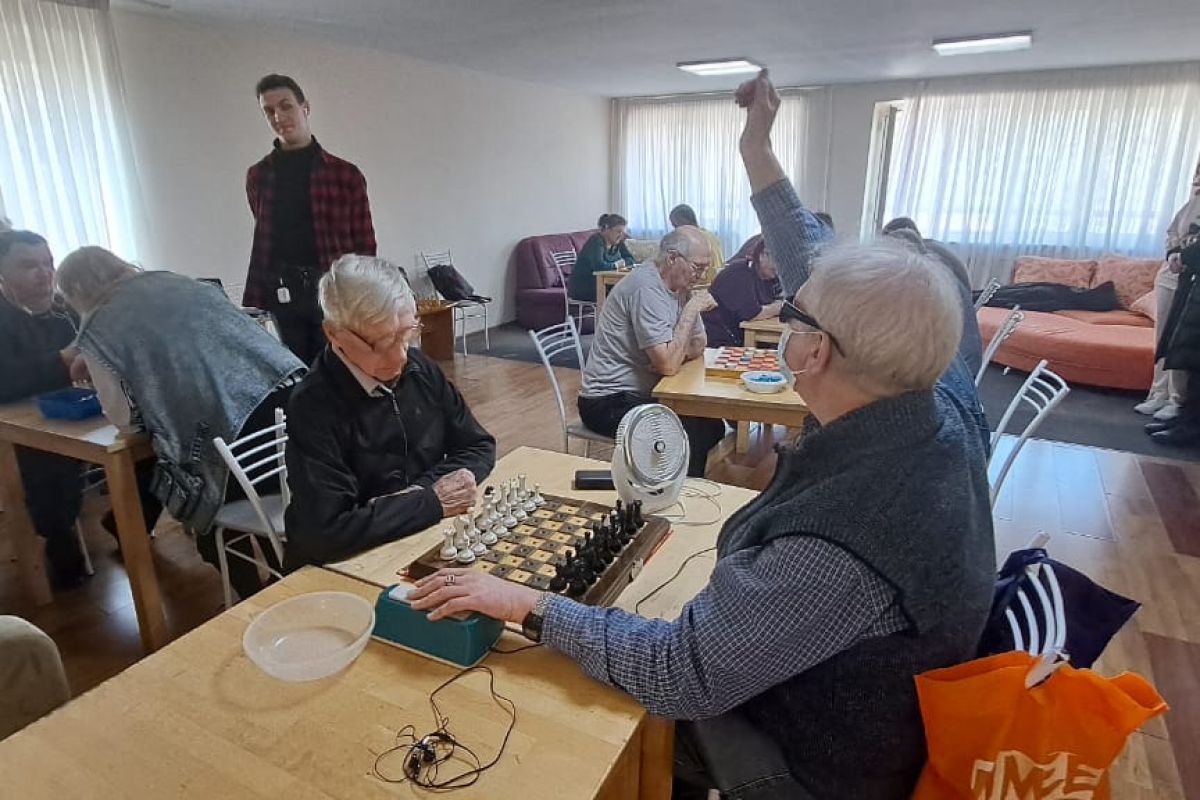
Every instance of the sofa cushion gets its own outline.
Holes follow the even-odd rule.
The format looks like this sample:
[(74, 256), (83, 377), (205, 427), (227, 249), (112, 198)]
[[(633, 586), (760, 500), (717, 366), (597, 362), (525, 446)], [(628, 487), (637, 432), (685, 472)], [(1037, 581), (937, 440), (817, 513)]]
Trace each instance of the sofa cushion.
[(1139, 259), (1110, 255), (1105, 255), (1098, 261), (1093, 279), (1093, 286), (1108, 281), (1114, 282), (1118, 299), (1123, 308), (1129, 309), (1136, 300), (1147, 292), (1153, 289), (1156, 275), (1162, 263), (1160, 259)]
[(1022, 256), (1015, 259), (1013, 278), (1013, 283), (1044, 282), (1056, 283), (1079, 288), (1091, 288), (1097, 264), (1096, 260), (1079, 260), (1057, 259), (1032, 256)]
[(1081, 310), (1069, 310), (1059, 311), (1054, 313), (1082, 322), (1094, 325), (1125, 325), (1135, 327), (1153, 327), (1153, 320), (1138, 312), (1124, 309), (1100, 312)]
[[(1150, 385), (1153, 373), (1155, 337), (1153, 328), (1128, 325), (1089, 324), (1059, 313), (1025, 312), (1023, 321), (1008, 339), (1001, 344), (994, 359), (997, 363), (1026, 371), (1032, 370), (1041, 359), (1047, 359), (1050, 368), (1070, 383), (1145, 391)], [(984, 307), (977, 312), (984, 343), (991, 339), (1009, 311), (1001, 308)]]
[(1157, 324), (1158, 304), (1155, 290), (1151, 289), (1132, 303), (1131, 310), (1134, 312), (1143, 315), (1151, 320), (1153, 324)]
[[(551, 258), (551, 253), (562, 251), (577, 252), (593, 231), (582, 231), (573, 233), (553, 234), (528, 237), (519, 242), (516, 249), (517, 289), (551, 288), (562, 285)], [(563, 268), (564, 275), (569, 276), (572, 268), (568, 266)]]

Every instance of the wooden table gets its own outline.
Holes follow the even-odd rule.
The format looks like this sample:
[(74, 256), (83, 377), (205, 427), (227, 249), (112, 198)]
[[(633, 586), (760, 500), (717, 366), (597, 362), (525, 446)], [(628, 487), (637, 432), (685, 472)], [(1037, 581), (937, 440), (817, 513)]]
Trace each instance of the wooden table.
[(623, 269), (621, 270), (612, 270), (598, 271), (593, 273), (596, 284), (596, 298), (595, 305), (598, 313), (605, 300), (608, 293), (617, 283), (631, 272), (631, 269)]
[(778, 344), (785, 325), (776, 317), (741, 322), (740, 326), (743, 331), (744, 340), (743, 345), (747, 347), (755, 347), (774, 346)]
[[(699, 498), (684, 498), (687, 520), (706, 523), (676, 528), (616, 602), (616, 606), (632, 611), (639, 600), (671, 577), (689, 556), (713, 545), (723, 523), (732, 513), (758, 495), (755, 491), (722, 485), (717, 507)], [(542, 492), (584, 498), (601, 504), (615, 504), (616, 491), (579, 491), (572, 489), (573, 473), (579, 469), (604, 469), (607, 464), (575, 456), (522, 447), (500, 459), (485, 486), (525, 473), (529, 484), (539, 484)], [(633, 704), (642, 733), (640, 743), (629, 743), (640, 748), (639, 790), (616, 797), (669, 798), (672, 768), (673, 726), (671, 722), (647, 715), (643, 708)], [(402, 579), (397, 573), (440, 540), (441, 524), (419, 534), (384, 546), (338, 564), (327, 565), (329, 569), (353, 576), (383, 587)], [(694, 559), (677, 579), (641, 607), (640, 612), (645, 616), (675, 618), (685, 604), (702, 588), (716, 558), (708, 555)], [(558, 796), (540, 791), (529, 798)], [(489, 657), (486, 663), (498, 663), (497, 657)], [(487, 797), (507, 797), (502, 792)]]
[(426, 355), (436, 360), (452, 360), (454, 356), (454, 333), (452, 305), (446, 304), (419, 311), (418, 315), (423, 327), (420, 337), (420, 348)]
[[(799, 427), (807, 416), (808, 410), (804, 402), (794, 391), (786, 390), (772, 394), (756, 394), (745, 389), (739, 378), (710, 378), (705, 375), (704, 358), (697, 358), (685, 363), (676, 375), (662, 378), (654, 388), (653, 395), (659, 402), (671, 408), (679, 415)], [(739, 426), (737, 448), (739, 452), (745, 452), (747, 445)]]
[[(427, 694), (456, 672), (449, 666), (372, 640), (358, 660), (339, 675), (312, 683), (288, 684), (263, 675), (242, 652), (241, 638), (252, 617), (279, 600), (305, 592), (340, 589), (373, 600), (411, 556), (439, 538), (433, 529), (327, 569), (305, 568), (234, 607), (46, 718), (0, 743), (0, 768), (5, 794), (23, 798), (195, 797), (406, 798), (435, 796), (407, 785), (386, 785), (370, 775), (376, 754), (392, 744), (397, 730), (410, 723), (423, 734), (434, 727)], [(672, 757), (672, 724), (652, 717), (628, 696), (589, 678), (569, 659), (545, 647), (516, 654), (491, 654), (483, 662), (495, 672), (496, 690), (516, 703), (518, 719), (504, 756), (476, 785), (452, 793), (459, 798), (542, 800), (669, 798)], [(722, 521), (756, 494), (748, 490), (722, 486), (719, 512), (708, 503), (687, 499), (687, 516), (710, 524), (681, 528), (668, 538), (619, 601), (626, 608), (671, 576), (688, 555), (713, 545)], [(509, 719), (489, 697), (485, 675), (472, 675), (449, 688), (438, 698), (453, 730), (488, 760), (493, 756)], [(598, 461), (521, 447), (499, 461), (490, 483), (524, 471), (547, 492), (585, 496), (598, 502), (614, 502), (614, 492), (574, 492), (569, 486), (574, 469), (603, 467)], [(644, 605), (643, 614), (673, 616), (703, 586), (714, 560), (707, 555), (693, 560), (674, 583)], [(500, 646), (510, 650), (525, 641), (507, 632)]]
[(0, 479), (8, 523), (6, 527), (13, 538), (23, 584), (32, 601), (39, 605), (49, 604), (53, 599), (45, 569), (43, 541), (35, 532), (28, 514), (15, 449), (17, 445), (101, 465), (104, 469), (117, 525), (120, 544), (137, 614), (143, 647), (149, 652), (167, 644), (168, 636), (160, 594), (134, 473), (134, 462), (154, 455), (149, 439), (143, 436), (123, 436), (102, 417), (76, 422), (45, 419), (32, 402), (0, 405)]

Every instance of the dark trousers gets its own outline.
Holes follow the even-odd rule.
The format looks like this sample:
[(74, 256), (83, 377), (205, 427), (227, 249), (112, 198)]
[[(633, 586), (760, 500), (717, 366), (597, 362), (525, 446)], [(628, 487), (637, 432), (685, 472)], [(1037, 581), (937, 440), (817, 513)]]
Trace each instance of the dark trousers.
[(675, 732), (673, 800), (704, 800), (710, 788), (720, 789), (723, 800), (803, 800), (810, 796), (791, 776), (784, 758), (777, 745), (756, 729), (735, 710), (718, 717), (694, 722), (676, 722)]
[[(622, 392), (593, 398), (580, 396), (577, 401), (582, 423), (592, 431), (609, 436), (615, 436), (619, 423), (628, 411), (638, 406), (656, 402), (652, 397), (635, 392)], [(725, 435), (725, 422), (720, 420), (682, 416), (681, 421), (689, 439), (690, 451), (688, 477), (704, 477), (708, 453)]]
[[(251, 413), (239, 434), (239, 438), (275, 424), (275, 409), (285, 408), (293, 387), (289, 386), (274, 391)], [(263, 586), (256, 565), (231, 555), (227, 560), (232, 587), (243, 600), (258, 592)], [(204, 560), (219, 570), (219, 559), (215, 535), (210, 531), (196, 537), (197, 549)], [(226, 483), (225, 503), (246, 499), (246, 494), (236, 479), (231, 475)], [(277, 475), (256, 485), (255, 489), (261, 495), (275, 494), (281, 491)], [(262, 540), (260, 549), (267, 562), (273, 569), (280, 570), (281, 568), (269, 543)], [(233, 547), (248, 556), (253, 556), (250, 540), (246, 538)], [(237, 535), (233, 530), (226, 533), (226, 540)]]
[(52, 571), (65, 575), (82, 570), (82, 554), (74, 529), (82, 504), (82, 465), (79, 461), (61, 456), (17, 447), (17, 453), (28, 512), (35, 531), (46, 540), (46, 556)]
[(282, 283), (278, 286), (286, 287), (289, 298), (288, 303), (280, 302), (277, 294), (273, 296), (268, 309), (275, 318), (281, 342), (306, 364), (311, 364), (324, 347), (327, 341), (322, 328), (322, 315), (317, 297), (317, 290), (320, 274), (315, 268), (284, 267), (280, 274)]

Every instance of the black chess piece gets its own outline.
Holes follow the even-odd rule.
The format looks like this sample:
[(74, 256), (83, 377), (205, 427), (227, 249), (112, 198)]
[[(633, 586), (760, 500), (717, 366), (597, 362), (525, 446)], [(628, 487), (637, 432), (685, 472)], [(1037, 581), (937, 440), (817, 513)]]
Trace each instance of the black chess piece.
[(577, 575), (571, 578), (568, 584), (567, 591), (570, 596), (577, 598), (585, 594), (590, 583), (581, 576)]
[(550, 591), (557, 592), (562, 592), (568, 585), (570, 571), (565, 563), (559, 563), (555, 565), (555, 575), (550, 579), (549, 586)]
[(644, 526), (645, 522), (642, 513), (642, 500), (636, 500), (633, 505), (634, 507), (634, 525), (636, 530), (640, 530)]

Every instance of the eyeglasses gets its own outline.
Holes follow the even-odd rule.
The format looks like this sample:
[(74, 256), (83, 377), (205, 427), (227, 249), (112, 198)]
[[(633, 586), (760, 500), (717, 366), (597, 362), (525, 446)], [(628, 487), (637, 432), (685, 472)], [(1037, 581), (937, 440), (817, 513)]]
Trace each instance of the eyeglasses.
[(706, 264), (704, 266), (692, 261), (677, 251), (671, 250), (669, 252), (677, 256), (690, 266), (695, 273), (700, 274), (706, 273), (710, 265)]
[(782, 323), (798, 322), (828, 336), (835, 349), (844, 356), (844, 352), (835, 337), (818, 323), (816, 319), (798, 307), (790, 301), (783, 300), (779, 318)]

